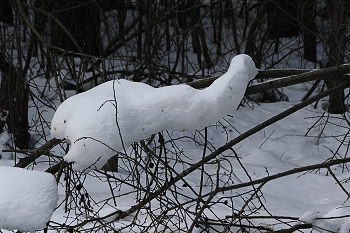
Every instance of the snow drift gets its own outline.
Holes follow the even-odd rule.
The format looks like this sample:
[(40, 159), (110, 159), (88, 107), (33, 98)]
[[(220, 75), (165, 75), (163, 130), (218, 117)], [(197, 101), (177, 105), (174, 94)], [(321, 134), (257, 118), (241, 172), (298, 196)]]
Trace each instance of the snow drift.
[(65, 161), (73, 163), (73, 169), (85, 171), (95, 168), (101, 168), (107, 161), (111, 157), (131, 144), (147, 137), (162, 130), (190, 130), (202, 128), (225, 117), (228, 113), (237, 108), (244, 95), (249, 81), (253, 79), (258, 72), (253, 61), (249, 56), (242, 54), (233, 58), (227, 72), (206, 89), (198, 90), (186, 85), (178, 85), (159, 88), (154, 88), (143, 83), (137, 83), (124, 80), (109, 81), (90, 90), (67, 99), (58, 108), (51, 122), (51, 134), (53, 138), (66, 139), (70, 144), (70, 149), (64, 157)]

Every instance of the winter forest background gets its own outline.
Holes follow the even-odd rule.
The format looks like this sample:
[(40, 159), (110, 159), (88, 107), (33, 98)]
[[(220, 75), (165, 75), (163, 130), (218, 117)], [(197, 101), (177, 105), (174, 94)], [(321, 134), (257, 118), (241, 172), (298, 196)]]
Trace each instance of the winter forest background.
[[(303, 231), (346, 232), (350, 229), (349, 210), (336, 217), (324, 215), (332, 209), (349, 205), (348, 158), (350, 123), (348, 119), (349, 81), (349, 53), (350, 2), (346, 0), (230, 0), (178, 0), (174, 1), (128, 0), (31, 0), (0, 0), (0, 165), (42, 171), (53, 174), (58, 182), (60, 200), (52, 218), (45, 230), (56, 232), (237, 232), (256, 231), (269, 232), (284, 229), (288, 232), (304, 229)], [(62, 157), (68, 149), (67, 142), (50, 137), (50, 122), (57, 107), (68, 97), (88, 90), (108, 80), (126, 79), (159, 87), (186, 83), (195, 88), (204, 88), (225, 72), (231, 59), (242, 52), (251, 56), (260, 72), (248, 90), (239, 110), (205, 129), (188, 132), (163, 131), (133, 145), (111, 159), (103, 169), (84, 174), (70, 170), (70, 165), (63, 162)], [(315, 202), (317, 195), (325, 195), (325, 206)], [(302, 194), (307, 194), (310, 199), (304, 200)]]

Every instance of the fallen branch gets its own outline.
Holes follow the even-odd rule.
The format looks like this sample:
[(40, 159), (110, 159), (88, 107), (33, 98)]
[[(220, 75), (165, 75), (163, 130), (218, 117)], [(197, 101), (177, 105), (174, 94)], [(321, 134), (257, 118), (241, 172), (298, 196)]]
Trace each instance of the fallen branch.
[(50, 167), (46, 170), (44, 171), (48, 173), (54, 174), (58, 172), (62, 169), (66, 167), (67, 164), (63, 161), (60, 161), (60, 162), (56, 164), (51, 167)]
[[(305, 101), (298, 104), (275, 116), (242, 134), (202, 159), (202, 160), (193, 165), (189, 168), (185, 170), (177, 176), (170, 182), (167, 183), (151, 194), (148, 197), (141, 201), (136, 205), (131, 207), (129, 210), (113, 214), (118, 214), (117, 221), (124, 218), (145, 205), (162, 193), (177, 182), (203, 165), (207, 163), (211, 160), (215, 158), (225, 151), (228, 150), (238, 143), (252, 135), (258, 132), (264, 128), (288, 116), (306, 106), (324, 97), (329, 95), (329, 94), (338, 90), (343, 89), (349, 86), (350, 84), (343, 84), (341, 85), (323, 92)], [(350, 162), (350, 158), (348, 158), (345, 162)], [(247, 186), (253, 185), (252, 183)]]
[[(318, 70), (294, 70), (290, 69), (282, 70), (271, 70), (259, 71), (259, 72), (255, 79), (261, 79), (272, 78), (285, 77), (280, 79), (269, 81), (259, 84), (254, 85), (247, 88), (245, 95), (248, 96), (254, 94), (260, 93), (267, 90), (284, 87), (301, 83), (317, 80), (341, 79), (345, 81), (349, 81), (349, 76), (344, 74), (350, 73), (350, 64), (346, 64), (341, 66), (335, 67), (331, 67)], [(210, 77), (212, 78), (203, 79), (188, 83), (186, 84), (196, 88), (204, 88), (209, 86), (219, 77)]]
[(50, 150), (51, 149), (58, 144), (64, 140), (60, 139), (53, 138), (38, 148), (26, 157), (24, 158), (19, 159), (19, 162), (14, 166), (17, 167), (24, 168), (34, 161), (42, 155), (44, 154), (48, 154)]
[[(254, 79), (266, 79), (277, 78), (286, 77), (294, 75), (296, 75), (312, 71), (313, 70), (297, 69), (283, 69), (279, 70), (266, 70), (262, 71), (260, 70), (258, 74)], [(209, 77), (211, 78), (200, 79), (192, 82), (186, 83), (188, 85), (198, 89), (201, 88), (205, 88), (211, 85), (218, 77)]]

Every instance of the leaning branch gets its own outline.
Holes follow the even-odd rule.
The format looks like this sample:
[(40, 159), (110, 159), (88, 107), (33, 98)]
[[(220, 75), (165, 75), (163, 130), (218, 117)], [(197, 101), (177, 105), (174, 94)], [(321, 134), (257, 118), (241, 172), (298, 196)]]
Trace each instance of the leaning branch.
[[(297, 84), (311, 81), (318, 80), (341, 79), (345, 81), (349, 81), (349, 76), (344, 74), (350, 73), (350, 64), (346, 64), (341, 66), (331, 67), (318, 70), (297, 70), (299, 69), (273, 70), (259, 71), (259, 72), (255, 79), (261, 79), (272, 78), (285, 77), (280, 79), (269, 81), (263, 83), (248, 87), (245, 94), (246, 96), (259, 93), (271, 89), (279, 88)], [(195, 88), (204, 88), (210, 86), (211, 83), (215, 81), (218, 77), (211, 77), (211, 78), (194, 81), (187, 84)]]
[(17, 167), (24, 168), (34, 161), (42, 155), (44, 154), (48, 154), (50, 150), (51, 149), (58, 144), (64, 140), (54, 138), (48, 141), (40, 147), (38, 148), (26, 157), (24, 158), (19, 159), (19, 162), (14, 166)]
[[(313, 70), (297, 69), (287, 69), (279, 70), (275, 69), (277, 70), (266, 70), (262, 71), (260, 70), (256, 77), (253, 79), (266, 79), (277, 78), (286, 77), (294, 75), (296, 75), (312, 71)], [(209, 77), (211, 78), (200, 79), (192, 82), (186, 83), (188, 85), (198, 89), (203, 88), (205, 88), (211, 85), (218, 77)]]
[[(350, 158), (342, 158), (344, 159), (340, 159), (332, 160), (328, 162), (311, 165), (302, 167), (296, 168), (279, 173), (273, 175), (267, 176), (263, 178), (247, 182), (234, 185), (231, 185), (223, 187), (218, 188), (217, 192), (221, 192), (238, 189), (240, 188), (247, 187), (263, 183), (266, 183), (273, 180), (284, 177), (299, 173), (313, 170), (323, 168), (327, 168), (335, 165), (342, 164), (350, 162)], [(202, 198), (204, 197), (206, 196), (202, 196)]]

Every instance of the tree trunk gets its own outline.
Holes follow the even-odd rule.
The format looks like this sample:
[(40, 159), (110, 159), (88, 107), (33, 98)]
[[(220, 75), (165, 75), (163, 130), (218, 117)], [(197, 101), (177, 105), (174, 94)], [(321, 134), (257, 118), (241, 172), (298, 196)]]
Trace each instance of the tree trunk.
[[(62, 0), (58, 1), (52, 1), (54, 15), (64, 26), (69, 32), (65, 31), (56, 21), (52, 19), (51, 28), (51, 45), (59, 47), (66, 50), (76, 52), (82, 52), (86, 54), (98, 56), (100, 55), (100, 14), (98, 5), (95, 1), (86, 3), (84, 0)], [(70, 37), (69, 34), (72, 36), (82, 50), (80, 51), (74, 42)]]
[[(34, 11), (34, 27), (45, 39), (45, 30), (46, 24), (49, 20), (49, 18), (45, 15), (44, 15), (40, 12), (38, 12)], [(31, 37), (32, 48), (29, 49), (29, 52), (32, 52), (33, 56), (38, 56), (39, 52), (39, 48), (41, 51), (41, 56), (45, 57), (43, 49), (43, 47), (34, 33), (33, 34), (32, 32)], [(52, 11), (52, 5), (50, 1), (39, 0), (35, 0), (34, 3), (34, 7), (50, 12)]]
[[(345, 43), (344, 39), (345, 37), (348, 25), (346, 24), (348, 11), (349, 10), (350, 2), (347, 0), (334, 0), (328, 2), (332, 5), (327, 6), (330, 12), (331, 22), (331, 34), (329, 39), (329, 43), (328, 60), (327, 67), (338, 66), (344, 63), (344, 59), (345, 57), (344, 53)], [(344, 102), (344, 91), (339, 91), (341, 92), (332, 93), (329, 98), (328, 112), (334, 114), (343, 114), (346, 110)], [(328, 88), (331, 88), (341, 84), (341, 81), (330, 80), (327, 83)]]
[(316, 30), (315, 16), (316, 0), (307, 0), (303, 6), (302, 12), (303, 16), (302, 19), (304, 42), (304, 58), (311, 61), (316, 62), (317, 60), (316, 38), (317, 28)]
[(9, 25), (13, 25), (13, 15), (12, 8), (11, 4), (9, 0), (0, 0), (0, 21), (5, 23)]
[(8, 127), (8, 131), (14, 136), (14, 141), (16, 146), (21, 149), (28, 149), (29, 145), (30, 137), (28, 119), (28, 87), (25, 81), (25, 76), (19, 72), (13, 65), (14, 64), (9, 63), (2, 52), (0, 52), (0, 69), (2, 73), (0, 89), (0, 111), (4, 110), (8, 111), (7, 122)]
[(265, 9), (268, 15), (268, 37), (271, 39), (277, 39), (281, 37), (295, 37), (299, 35), (300, 28), (298, 19), (299, 13), (298, 1), (292, 0), (294, 1), (286, 0), (276, 0), (274, 1), (269, 1)]

